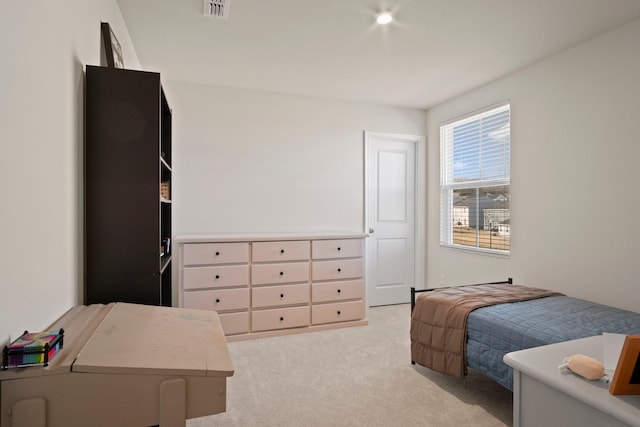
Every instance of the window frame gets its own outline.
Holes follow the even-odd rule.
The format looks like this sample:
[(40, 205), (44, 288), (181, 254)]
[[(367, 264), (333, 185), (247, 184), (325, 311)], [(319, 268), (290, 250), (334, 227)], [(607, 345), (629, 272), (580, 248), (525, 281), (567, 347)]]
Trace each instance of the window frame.
[[(475, 190), (477, 206), (473, 209), (479, 213), (479, 191), (484, 188), (509, 186), (509, 220), (511, 216), (510, 196), (511, 188), (511, 106), (510, 99), (500, 102), (444, 122), (440, 123), (440, 246), (470, 252), (507, 258), (510, 257), (511, 252), (510, 239), (508, 250), (481, 248), (479, 242), (479, 226), (476, 230), (476, 246), (454, 243), (453, 231), (454, 227), (454, 191), (464, 189)], [(485, 118), (501, 112), (500, 110), (508, 111), (509, 136), (508, 149), (508, 173), (506, 177), (485, 179), (481, 178), (459, 182), (454, 182), (454, 161), (453, 136), (447, 138), (445, 134), (448, 129), (452, 131), (454, 127)], [(481, 224), (479, 214), (474, 223)], [(511, 233), (511, 227), (509, 223), (509, 240)]]

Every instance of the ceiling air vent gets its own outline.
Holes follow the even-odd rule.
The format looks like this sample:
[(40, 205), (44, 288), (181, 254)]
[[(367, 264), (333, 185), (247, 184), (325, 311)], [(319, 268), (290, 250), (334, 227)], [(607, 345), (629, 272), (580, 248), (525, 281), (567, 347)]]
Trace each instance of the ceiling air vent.
[(229, 12), (230, 0), (204, 0), (204, 15), (210, 17), (221, 19), (227, 19)]

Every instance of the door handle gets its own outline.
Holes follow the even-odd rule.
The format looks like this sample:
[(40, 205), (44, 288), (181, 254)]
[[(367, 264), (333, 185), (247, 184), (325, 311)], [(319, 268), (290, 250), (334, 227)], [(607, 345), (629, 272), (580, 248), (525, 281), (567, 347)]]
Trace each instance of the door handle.
[(376, 231), (372, 228), (369, 228), (369, 233), (371, 234), (375, 232)]

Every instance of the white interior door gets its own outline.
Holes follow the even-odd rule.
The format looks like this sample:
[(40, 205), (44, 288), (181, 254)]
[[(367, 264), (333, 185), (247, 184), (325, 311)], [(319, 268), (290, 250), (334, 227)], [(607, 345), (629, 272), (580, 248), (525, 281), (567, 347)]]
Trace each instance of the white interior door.
[(418, 208), (423, 202), (425, 196), (417, 197), (424, 192), (418, 180), (418, 152), (423, 152), (424, 137), (407, 135), (365, 132), (366, 158), (366, 222), (368, 231), (366, 264), (367, 298), (369, 306), (405, 303), (410, 301), (410, 289), (422, 275), (421, 249), (423, 240), (419, 238)]

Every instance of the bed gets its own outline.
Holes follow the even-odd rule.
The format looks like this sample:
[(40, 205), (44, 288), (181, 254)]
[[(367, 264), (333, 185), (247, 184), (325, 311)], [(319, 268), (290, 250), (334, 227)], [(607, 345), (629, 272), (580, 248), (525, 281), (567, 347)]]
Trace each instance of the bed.
[(548, 290), (513, 284), (512, 279), (501, 282), (495, 282), (444, 288), (411, 290), (411, 344), (412, 362), (448, 375), (465, 376), (468, 367), (485, 374), (506, 388), (512, 391), (513, 371), (503, 361), (503, 355), (513, 351), (606, 333), (640, 334), (640, 314), (568, 296)]

